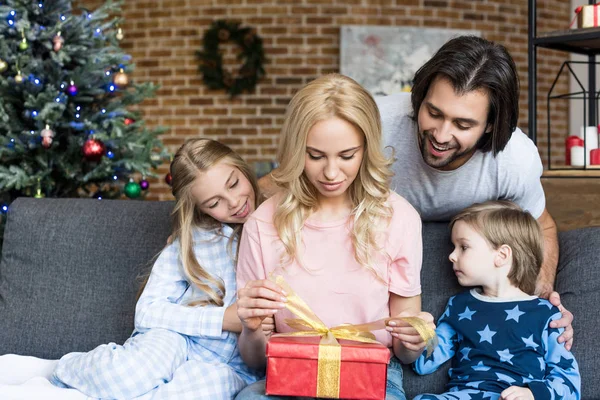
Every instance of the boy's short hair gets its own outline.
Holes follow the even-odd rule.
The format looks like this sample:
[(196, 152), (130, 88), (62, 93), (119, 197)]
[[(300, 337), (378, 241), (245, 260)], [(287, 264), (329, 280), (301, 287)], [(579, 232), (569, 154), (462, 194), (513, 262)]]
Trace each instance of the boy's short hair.
[(450, 224), (451, 230), (457, 221), (463, 221), (482, 235), (487, 242), (495, 249), (507, 244), (512, 250), (513, 256), (513, 263), (508, 275), (509, 281), (524, 292), (533, 295), (535, 291), (537, 279), (543, 260), (543, 236), (540, 226), (537, 221), (529, 212), (525, 211), (512, 202), (504, 200), (497, 200), (477, 203), (463, 210), (453, 218)]

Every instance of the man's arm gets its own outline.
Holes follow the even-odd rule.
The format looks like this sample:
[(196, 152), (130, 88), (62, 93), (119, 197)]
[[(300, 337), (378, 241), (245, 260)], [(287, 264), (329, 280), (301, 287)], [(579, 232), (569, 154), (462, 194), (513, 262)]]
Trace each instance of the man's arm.
[(558, 342), (561, 343), (565, 342), (565, 349), (570, 350), (573, 343), (573, 329), (572, 327), (573, 315), (561, 304), (560, 295), (554, 291), (554, 284), (558, 262), (559, 249), (558, 245), (557, 228), (555, 222), (545, 208), (538, 220), (542, 228), (544, 239), (544, 259), (537, 286), (537, 292), (540, 297), (548, 298), (552, 305), (558, 307), (562, 314), (562, 318), (551, 322), (550, 327), (555, 328), (566, 328), (560, 336)]
[(558, 255), (559, 251), (558, 244), (557, 228), (555, 222), (546, 209), (544, 209), (538, 220), (543, 232), (544, 240), (544, 257), (542, 267), (538, 279), (536, 291), (539, 296), (548, 299), (550, 295), (554, 290), (554, 285), (558, 261)]

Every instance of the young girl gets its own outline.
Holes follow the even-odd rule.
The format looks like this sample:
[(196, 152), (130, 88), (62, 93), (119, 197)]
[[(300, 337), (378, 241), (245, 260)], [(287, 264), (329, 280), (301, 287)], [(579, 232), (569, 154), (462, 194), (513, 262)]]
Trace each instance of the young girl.
[(492, 201), (472, 206), (462, 211), (451, 222), (454, 250), (449, 257), (460, 285), (479, 287), (450, 298), (436, 330), (440, 344), (428, 359), (423, 353), (414, 365), (418, 374), (430, 374), (452, 357), (453, 364), (448, 385), (449, 392), (439, 395), (425, 394), (418, 396), (414, 400), (455, 399), (529, 400), (538, 399), (581, 399), (581, 379), (575, 358), (557, 339), (563, 329), (549, 328), (549, 322), (561, 318), (561, 312), (546, 300), (533, 295), (543, 258), (543, 236), (538, 222), (528, 213), (509, 201)]
[[(298, 92), (289, 104), (281, 136), (278, 155), (280, 166), (274, 173), (274, 180), (282, 189), (278, 194), (264, 203), (248, 220), (241, 238), (238, 265), (238, 313), (243, 325), (239, 344), (243, 359), (250, 367), (263, 368), (266, 363), (265, 350), (267, 339), (260, 329), (263, 318), (275, 314), (276, 332), (290, 332), (284, 320), (293, 316), (284, 309), (285, 293), (267, 278), (273, 273), (282, 275), (328, 327), (346, 323), (359, 324), (396, 316), (418, 315), (433, 325), (433, 316), (420, 312), (420, 272), (422, 256), (421, 221), (419, 215), (407, 201), (389, 190), (390, 161), (382, 154), (380, 117), (375, 102), (367, 91), (350, 78), (334, 74), (316, 79)], [(414, 329), (400, 320), (391, 318), (386, 329), (374, 332), (380, 342), (393, 349), (393, 353), (405, 364), (414, 361), (425, 345)], [(405, 399), (402, 383), (402, 371), (397, 359), (393, 358), (388, 370), (388, 399)], [(237, 395), (237, 399), (265, 398), (264, 381), (250, 386)]]
[(100, 346), (88, 353), (71, 353), (62, 358), (55, 369), (51, 381), (57, 386), (75, 388), (91, 397), (127, 399), (143, 395), (154, 398), (231, 399), (243, 388), (256, 380), (256, 375), (242, 361), (237, 346), (237, 333), (242, 329), (236, 310), (235, 262), (237, 243), (243, 224), (259, 202), (259, 194), (255, 178), (246, 163), (227, 146), (213, 140), (197, 139), (188, 141), (178, 150), (171, 164), (172, 190), (176, 199), (171, 243), (161, 253), (154, 265), (146, 285), (136, 307), (134, 333), (122, 346), (112, 343)]

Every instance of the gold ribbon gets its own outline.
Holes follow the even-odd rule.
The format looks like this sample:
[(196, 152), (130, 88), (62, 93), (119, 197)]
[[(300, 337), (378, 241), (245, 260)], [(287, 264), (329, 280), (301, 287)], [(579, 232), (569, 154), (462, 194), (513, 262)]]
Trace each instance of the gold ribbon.
[[(339, 393), (341, 358), (341, 346), (336, 339), (343, 339), (356, 341), (364, 343), (379, 343), (371, 331), (385, 329), (387, 319), (364, 324), (353, 325), (349, 324), (340, 325), (329, 329), (287, 283), (282, 276), (279, 275), (271, 278), (286, 292), (287, 301), (286, 308), (300, 318), (296, 319), (286, 319), (284, 323), (297, 331), (275, 335), (279, 336), (320, 336), (318, 355), (317, 386), (316, 397), (325, 398), (339, 398)], [(427, 358), (437, 345), (437, 337), (434, 330), (424, 321), (417, 317), (402, 317), (401, 319), (412, 325), (427, 344)]]

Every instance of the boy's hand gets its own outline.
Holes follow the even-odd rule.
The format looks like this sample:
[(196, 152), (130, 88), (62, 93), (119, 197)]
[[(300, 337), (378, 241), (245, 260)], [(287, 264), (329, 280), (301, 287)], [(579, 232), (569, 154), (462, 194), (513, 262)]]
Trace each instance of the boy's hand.
[(532, 392), (529, 388), (516, 386), (511, 386), (503, 391), (500, 396), (501, 400), (535, 400)]
[(414, 328), (407, 322), (398, 318), (405, 317), (418, 317), (428, 324), (432, 329), (436, 329), (433, 316), (429, 313), (425, 312), (421, 312), (415, 315), (409, 312), (403, 312), (396, 316), (386, 321), (386, 330), (391, 333), (392, 336), (400, 341), (405, 348), (414, 352), (422, 352), (426, 346), (426, 342), (421, 337), (415, 328)]
[(249, 281), (243, 289), (238, 290), (237, 313), (243, 326), (250, 331), (258, 331), (266, 318), (270, 317), (284, 307), (287, 300), (283, 291), (278, 285), (271, 281), (265, 279), (259, 280)]
[(273, 333), (275, 329), (275, 325), (274, 316), (272, 315), (263, 320), (262, 323), (262, 329), (265, 336), (270, 337), (272, 333)]

